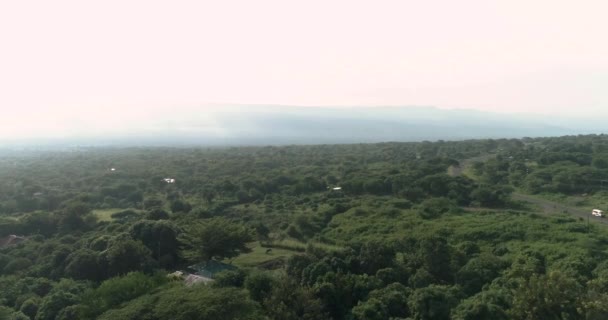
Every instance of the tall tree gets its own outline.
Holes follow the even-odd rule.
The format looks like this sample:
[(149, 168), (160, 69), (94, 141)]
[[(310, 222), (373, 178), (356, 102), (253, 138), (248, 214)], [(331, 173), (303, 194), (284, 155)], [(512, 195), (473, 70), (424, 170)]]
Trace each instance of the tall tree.
[(203, 260), (231, 258), (245, 252), (249, 252), (251, 249), (247, 247), (247, 243), (253, 241), (252, 232), (239, 223), (235, 223), (223, 218), (216, 218), (210, 220), (203, 225), (195, 227), (190, 233), (185, 240), (191, 248), (185, 252), (186, 257), (195, 261)]

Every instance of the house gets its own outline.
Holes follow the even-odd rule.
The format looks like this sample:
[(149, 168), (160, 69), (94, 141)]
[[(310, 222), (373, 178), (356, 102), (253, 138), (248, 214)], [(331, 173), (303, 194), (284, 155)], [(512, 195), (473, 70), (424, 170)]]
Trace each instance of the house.
[(181, 279), (185, 276), (184, 272), (180, 271), (174, 271), (176, 272), (167, 275), (168, 278), (173, 279), (177, 279), (175, 280)]
[(175, 179), (171, 178), (164, 178), (163, 181), (169, 184), (171, 184), (175, 183)]
[(181, 271), (175, 271), (175, 272), (167, 275), (168, 279), (179, 281), (183, 281), (186, 286), (192, 286), (196, 284), (206, 284), (210, 283), (214, 281), (213, 279), (194, 274), (187, 274)]
[(14, 235), (9, 235), (9, 236), (2, 238), (0, 238), (0, 248), (3, 248), (9, 246), (18, 244), (26, 240), (26, 239), (27, 238)]
[(335, 187), (331, 189), (334, 191), (341, 191), (342, 189), (342, 187)]
[(196, 284), (207, 284), (214, 281), (214, 280), (209, 278), (193, 274), (189, 274), (185, 279), (184, 282), (186, 286), (192, 286)]

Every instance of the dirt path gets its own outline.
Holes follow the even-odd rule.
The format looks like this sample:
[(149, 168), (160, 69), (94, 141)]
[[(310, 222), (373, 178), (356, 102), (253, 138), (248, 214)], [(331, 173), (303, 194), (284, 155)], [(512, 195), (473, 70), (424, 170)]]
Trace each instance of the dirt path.
[[(540, 213), (548, 215), (563, 214), (567, 214), (585, 219), (589, 219), (589, 221), (595, 223), (608, 224), (608, 218), (603, 218), (592, 216), (590, 210), (569, 206), (558, 202), (537, 197), (537, 196), (515, 192), (511, 195), (514, 200), (523, 202), (532, 205), (540, 210)], [(448, 173), (453, 176), (465, 175), (467, 170), (476, 162), (485, 161), (495, 156), (494, 154), (488, 154), (471, 158), (461, 161), (459, 166), (453, 166), (449, 168)]]
[(532, 195), (528, 195), (520, 193), (513, 193), (511, 197), (515, 200), (525, 202), (533, 205), (541, 210), (543, 214), (551, 215), (556, 214), (567, 214), (585, 219), (589, 218), (590, 221), (595, 223), (608, 224), (608, 219), (592, 216), (590, 211), (585, 209), (565, 205), (558, 202), (553, 201), (536, 197)]

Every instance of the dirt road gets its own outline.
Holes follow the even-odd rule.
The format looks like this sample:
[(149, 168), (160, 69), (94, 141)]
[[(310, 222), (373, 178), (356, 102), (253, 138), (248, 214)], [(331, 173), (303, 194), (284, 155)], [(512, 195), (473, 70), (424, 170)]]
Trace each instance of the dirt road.
[(589, 218), (590, 222), (605, 224), (608, 224), (608, 219), (592, 216), (590, 210), (565, 205), (558, 202), (553, 201), (536, 197), (535, 196), (518, 193), (513, 193), (511, 197), (515, 200), (525, 202), (533, 205), (539, 209), (541, 213), (550, 215), (553, 214), (567, 214), (585, 219)]
[[(554, 201), (530, 195), (515, 192), (511, 195), (514, 200), (523, 202), (531, 205), (539, 209), (540, 213), (548, 215), (562, 214), (566, 214), (585, 219), (589, 219), (590, 222), (604, 224), (608, 225), (608, 218), (603, 218), (592, 216), (590, 210), (570, 206)], [(453, 166), (449, 168), (448, 173), (453, 176), (465, 175), (467, 171), (475, 162), (485, 161), (495, 156), (494, 154), (488, 154), (463, 160), (460, 162), (460, 166)]]

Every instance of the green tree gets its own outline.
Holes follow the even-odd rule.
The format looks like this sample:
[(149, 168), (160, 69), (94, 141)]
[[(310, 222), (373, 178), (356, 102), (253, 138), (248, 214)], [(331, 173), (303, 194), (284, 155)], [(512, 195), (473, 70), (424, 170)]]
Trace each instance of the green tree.
[(162, 267), (170, 267), (178, 262), (178, 254), (181, 243), (178, 241), (179, 229), (172, 222), (166, 221), (151, 221), (145, 220), (134, 223), (129, 231), (131, 236), (136, 240), (140, 241), (151, 251)]
[(103, 282), (98, 288), (87, 291), (83, 297), (83, 301), (84, 311), (87, 318), (93, 318), (106, 310), (111, 309), (147, 293), (149, 293), (154, 289), (167, 282), (167, 277), (160, 274), (149, 276), (139, 272), (132, 272), (120, 277), (114, 277)]
[(41, 234), (48, 237), (57, 232), (57, 222), (55, 217), (47, 212), (34, 212), (24, 216), (20, 220), (25, 234)]
[(316, 298), (311, 290), (300, 285), (288, 276), (282, 276), (275, 280), (273, 285), (271, 294), (264, 300), (263, 305), (267, 315), (274, 320), (307, 320), (328, 319), (328, 315), (324, 313), (322, 304), (320, 300)]
[(272, 275), (266, 272), (255, 272), (246, 277), (244, 284), (245, 288), (249, 291), (250, 297), (255, 301), (261, 302), (265, 299), (267, 299), (271, 292), (274, 285), (275, 280)]
[(38, 312), (40, 302), (40, 298), (31, 298), (27, 300), (26, 300), (21, 306), (19, 310), (24, 314), (30, 318), (33, 320)]
[[(23, 313), (19, 311), (15, 311), (17, 312), (12, 313), (10, 317), (11, 320), (31, 320), (31, 318)], [(74, 319), (76, 318), (71, 318)], [(65, 319), (60, 319), (63, 320)]]
[(394, 247), (387, 243), (376, 241), (368, 242), (362, 245), (359, 249), (359, 253), (357, 259), (359, 262), (359, 272), (370, 274), (375, 274), (378, 270), (392, 266), (394, 264), (396, 252)]
[(58, 314), (56, 318), (56, 320), (80, 320), (80, 319), (84, 320), (86, 318), (81, 318), (82, 311), (81, 310), (81, 306), (79, 305), (73, 305), (65, 308), (61, 310)]
[(260, 320), (264, 319), (255, 303), (250, 300), (243, 291), (232, 288), (213, 288), (205, 286), (195, 286), (191, 288), (179, 287), (163, 291), (154, 307), (154, 319), (189, 320)]
[(105, 270), (104, 265), (97, 252), (86, 249), (81, 249), (74, 252), (68, 256), (68, 263), (65, 269), (66, 275), (75, 279), (90, 280), (95, 281), (99, 280), (104, 276)]
[(583, 307), (584, 315), (586, 320), (599, 320), (608, 319), (608, 293), (608, 280), (604, 275), (600, 275), (599, 277), (587, 283), (588, 290), (583, 302)]
[(26, 271), (32, 264), (32, 263), (29, 259), (25, 258), (17, 258), (10, 260), (3, 269), (1, 273), (7, 274), (11, 274), (22, 273)]
[(513, 189), (507, 186), (498, 186), (483, 184), (485, 185), (481, 185), (471, 193), (471, 197), (478, 205), (486, 207), (497, 207), (504, 206), (509, 200)]
[(36, 316), (35, 320), (55, 320), (60, 312), (65, 308), (69, 306), (77, 304), (79, 301), (78, 297), (74, 294), (69, 292), (58, 291), (48, 295), (42, 300), (40, 308)]
[(108, 262), (109, 270), (109, 274), (114, 276), (127, 274), (129, 272), (134, 271), (147, 270), (151, 265), (151, 253), (149, 249), (144, 246), (141, 242), (129, 239), (116, 240), (106, 251), (106, 258)]
[(410, 293), (409, 289), (399, 283), (394, 283), (384, 287), (370, 292), (369, 299), (364, 302), (360, 302), (357, 306), (353, 308), (353, 314), (356, 319), (376, 319), (399, 318), (406, 318), (409, 314), (409, 309), (407, 303), (408, 298)]
[(186, 256), (195, 261), (214, 259), (220, 260), (226, 258), (231, 258), (237, 256), (242, 253), (252, 251), (247, 247), (247, 243), (253, 241), (252, 233), (241, 224), (235, 223), (223, 218), (216, 218), (208, 221), (203, 225), (194, 229), (185, 241), (189, 244), (192, 249), (186, 252)]
[(505, 320), (509, 319), (506, 310), (510, 308), (512, 298), (508, 290), (498, 287), (492, 287), (462, 301), (452, 312), (452, 318), (455, 320)]
[(371, 298), (364, 302), (360, 302), (357, 306), (355, 306), (352, 311), (353, 315), (356, 320), (381, 320), (389, 318), (389, 314), (386, 305), (379, 300), (375, 298)]
[(483, 285), (489, 283), (496, 278), (504, 267), (503, 262), (498, 258), (492, 255), (485, 254), (472, 259), (456, 273), (456, 283), (462, 286), (463, 290), (468, 296), (476, 293), (482, 289)]
[(553, 320), (576, 319), (581, 318), (579, 311), (582, 307), (583, 287), (573, 279), (566, 276), (559, 272), (555, 271), (544, 275), (534, 274), (526, 281), (521, 284), (515, 291), (513, 295), (513, 306), (509, 312), (512, 318), (525, 320), (542, 319)]
[(216, 198), (216, 193), (213, 189), (209, 188), (205, 188), (202, 192), (202, 196), (208, 204), (212, 204), (214, 199)]
[(447, 198), (428, 198), (421, 203), (419, 210), (419, 214), (422, 218), (427, 219), (432, 219), (437, 218), (454, 208), (454, 204)]
[(12, 309), (4, 306), (0, 306), (0, 320), (11, 320), (11, 314), (13, 311)]
[(89, 229), (96, 222), (95, 217), (91, 214), (91, 210), (88, 204), (80, 201), (73, 201), (68, 203), (61, 213), (59, 220), (59, 231), (63, 233), (68, 233), (80, 230), (80, 231)]
[[(143, 203), (144, 209), (149, 210), (156, 208), (162, 208), (164, 203), (163, 204), (163, 200), (160, 199), (155, 197), (150, 197), (152, 198), (146, 198)], [(162, 179), (158, 179), (159, 181)]]
[(246, 277), (246, 273), (240, 269), (234, 270), (228, 270), (220, 272), (214, 275), (214, 280), (213, 285), (217, 287), (243, 287)]
[(593, 166), (599, 169), (608, 169), (608, 155), (606, 154), (601, 154), (593, 157), (593, 163), (592, 161)]
[(453, 280), (453, 277), (451, 265), (452, 252), (452, 248), (449, 246), (445, 237), (436, 235), (432, 235), (424, 238), (420, 241), (419, 248), (417, 255), (420, 260), (423, 264), (423, 267), (436, 279), (450, 284)]
[(177, 199), (173, 201), (172, 201), (170, 205), (171, 211), (174, 213), (187, 213), (191, 211), (192, 209), (192, 205), (188, 202), (184, 200)]
[(452, 288), (447, 286), (431, 285), (431, 286), (415, 290), (409, 298), (408, 300), (408, 304), (413, 316), (417, 320), (449, 320), (451, 310), (456, 304), (457, 300), (452, 292)]
[(383, 282), (373, 276), (363, 275), (357, 275), (348, 273), (336, 272), (329, 272), (319, 277), (313, 288), (315, 294), (323, 303), (329, 315), (335, 319), (341, 319), (348, 315), (352, 308), (367, 297), (370, 292), (381, 287)]
[(160, 208), (155, 208), (148, 210), (146, 214), (146, 219), (153, 220), (165, 220), (169, 219), (169, 214), (164, 210)]

